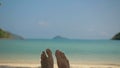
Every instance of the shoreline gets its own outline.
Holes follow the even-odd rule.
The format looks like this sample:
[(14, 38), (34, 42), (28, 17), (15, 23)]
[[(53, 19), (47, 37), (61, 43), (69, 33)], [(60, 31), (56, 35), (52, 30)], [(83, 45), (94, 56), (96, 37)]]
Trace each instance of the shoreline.
[[(70, 68), (120, 68), (120, 65), (118, 64), (70, 64)], [(39, 64), (30, 64), (26, 63), (22, 64), (18, 63), (0, 63), (0, 68), (4, 68), (2, 67), (7, 68), (40, 68), (41, 65)], [(53, 68), (58, 68), (57, 65), (58, 64), (54, 64), (55, 67)]]

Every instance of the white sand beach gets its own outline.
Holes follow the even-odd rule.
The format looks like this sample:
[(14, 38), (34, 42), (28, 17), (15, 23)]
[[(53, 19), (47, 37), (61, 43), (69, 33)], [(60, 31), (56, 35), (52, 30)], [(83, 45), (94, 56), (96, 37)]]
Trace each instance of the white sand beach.
[[(120, 65), (116, 65), (110, 64), (106, 65), (108, 64), (102, 64), (104, 65), (100, 64), (71, 64), (70, 67), (73, 68), (120, 68)], [(0, 68), (19, 68), (17, 67), (22, 68), (40, 68), (40, 64), (26, 64), (12, 63), (8, 63), (4, 64), (0, 63)], [(56, 64), (53, 65), (55, 66), (53, 67), (58, 68)]]

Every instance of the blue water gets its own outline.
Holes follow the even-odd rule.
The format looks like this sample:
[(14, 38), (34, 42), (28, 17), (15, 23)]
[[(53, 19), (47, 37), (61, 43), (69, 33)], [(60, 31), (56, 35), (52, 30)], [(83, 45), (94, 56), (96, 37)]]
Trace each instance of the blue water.
[(73, 63), (97, 63), (114, 64), (120, 64), (120, 41), (110, 40), (54, 40), (44, 39), (40, 39), (38, 40), (0, 40), (0, 63), (6, 63), (21, 62), (19, 63), (24, 62), (32, 62), (39, 63), (40, 58), (39, 58), (42, 51), (48, 48), (50, 48), (52, 51), (54, 56), (55, 51), (58, 49), (64, 52), (72, 64)]

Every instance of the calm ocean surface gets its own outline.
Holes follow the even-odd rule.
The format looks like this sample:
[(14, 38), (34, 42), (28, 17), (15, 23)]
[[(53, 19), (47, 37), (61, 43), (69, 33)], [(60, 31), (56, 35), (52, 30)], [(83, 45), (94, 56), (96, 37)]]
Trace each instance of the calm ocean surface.
[(92, 63), (113, 64), (120, 64), (120, 41), (110, 40), (52, 40), (43, 39), (39, 40), (0, 40), (0, 63), (39, 63), (40, 59), (40, 56), (41, 52), (47, 48), (50, 48), (52, 51), (54, 56), (55, 50), (57, 50), (58, 49), (64, 52), (70, 61), (70, 63)]

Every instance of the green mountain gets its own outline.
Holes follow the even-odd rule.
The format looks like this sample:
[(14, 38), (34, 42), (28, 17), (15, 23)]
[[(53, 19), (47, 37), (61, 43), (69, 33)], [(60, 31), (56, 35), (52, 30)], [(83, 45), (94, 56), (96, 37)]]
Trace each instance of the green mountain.
[(114, 36), (113, 36), (112, 40), (120, 40), (120, 32), (118, 33)]
[(13, 34), (4, 30), (0, 28), (0, 39), (23, 39), (23, 37)]
[(56, 36), (52, 39), (62, 40), (65, 39), (63, 40), (67, 40), (69, 39), (61, 36)]

